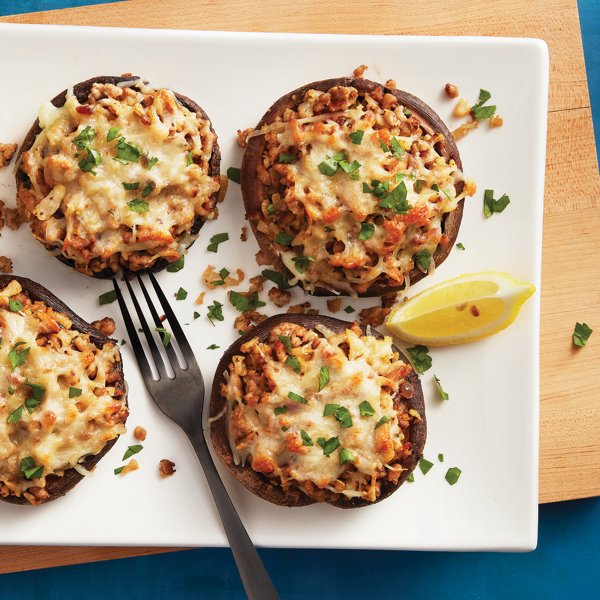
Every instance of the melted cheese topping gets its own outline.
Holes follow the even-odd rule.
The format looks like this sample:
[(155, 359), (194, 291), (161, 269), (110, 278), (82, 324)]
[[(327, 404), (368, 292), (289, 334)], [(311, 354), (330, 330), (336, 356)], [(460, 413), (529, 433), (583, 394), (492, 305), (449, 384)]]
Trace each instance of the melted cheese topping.
[[(277, 235), (283, 233), (292, 237), (290, 245), (275, 245), (283, 262), (306, 289), (313, 290), (316, 284), (332, 289), (351, 293), (364, 292), (378, 279), (392, 286), (401, 286), (407, 273), (415, 267), (425, 270), (414, 254), (432, 256), (443, 239), (442, 217), (455, 210), (465, 193), (456, 193), (465, 178), (453, 160), (447, 160), (437, 151), (437, 145), (445, 140), (441, 134), (433, 135), (415, 116), (409, 117), (398, 103), (385, 110), (366, 93), (364, 101), (349, 94), (344, 111), (321, 115), (317, 122), (311, 114), (323, 93), (309, 89), (297, 113), (288, 111), (284, 121), (267, 128), (265, 158), (270, 179), (277, 184), (269, 186), (269, 200), (264, 203), (258, 229), (277, 242)], [(334, 174), (323, 172), (323, 165), (335, 156), (343, 156), (346, 165), (361, 165), (348, 173), (340, 165)], [(308, 267), (298, 266), (293, 258), (309, 257)], [(350, 136), (362, 131), (361, 143), (355, 143)], [(405, 198), (405, 202), (395, 205), (394, 195)], [(308, 114), (308, 119), (296, 118)]]
[(171, 262), (177, 260), (193, 239), (191, 229), (196, 217), (212, 218), (218, 189), (218, 175), (209, 175), (209, 165), (217, 139), (207, 118), (184, 107), (170, 90), (149, 88), (136, 81), (124, 86), (94, 83), (87, 101), (81, 105), (75, 95), (68, 96), (64, 106), (57, 108), (47, 102), (39, 112), (41, 130), (31, 149), (23, 154), (21, 170), (28, 176), (27, 188), (21, 187), (19, 197), (28, 214), (34, 235), (45, 244), (73, 260), (78, 270), (90, 274), (108, 267), (117, 272), (121, 266), (134, 270), (148, 267), (161, 257)]
[[(66, 469), (75, 468), (88, 456), (98, 454), (108, 442), (124, 432), (127, 409), (122, 399), (124, 394), (121, 383), (115, 388), (115, 383), (121, 379), (116, 369), (121, 359), (116, 345), (111, 341), (99, 349), (91, 342), (89, 335), (79, 333), (66, 316), (51, 309), (41, 302), (31, 303), (18, 282), (14, 281), (0, 293), (0, 473), (0, 495), (23, 495), (34, 505), (48, 496), (43, 489), (48, 475), (62, 476)], [(26, 478), (22, 462), (29, 457), (33, 466), (44, 468), (31, 479)], [(8, 298), (21, 302), (23, 308), (15, 312), (8, 305)]]
[[(352, 497), (358, 496), (374, 501), (378, 494), (377, 481), (386, 477), (388, 468), (397, 474), (403, 470), (399, 463), (403, 450), (408, 416), (393, 402), (400, 386), (411, 370), (394, 351), (389, 337), (382, 339), (359, 334), (352, 328), (338, 335), (325, 331), (326, 337), (309, 336), (293, 347), (290, 355), (298, 359), (300, 366), (299, 372), (285, 363), (279, 335), (289, 327), (295, 327), (292, 337), (302, 337), (302, 327), (285, 324), (275, 327), (268, 346), (259, 344), (256, 338), (242, 346), (243, 354), (234, 357), (222, 392), (228, 407), (227, 424), (229, 440), (236, 464), (249, 462), (252, 468), (272, 478), (278, 478), (284, 488), (292, 483), (310, 495), (311, 486)], [(255, 374), (256, 358), (260, 362), (264, 381), (260, 385)], [(328, 371), (329, 381), (324, 387), (319, 383), (324, 369)], [(322, 444), (330, 440), (335, 448), (328, 454)], [(342, 462), (348, 451), (352, 461)], [(297, 401), (299, 395), (305, 402)]]

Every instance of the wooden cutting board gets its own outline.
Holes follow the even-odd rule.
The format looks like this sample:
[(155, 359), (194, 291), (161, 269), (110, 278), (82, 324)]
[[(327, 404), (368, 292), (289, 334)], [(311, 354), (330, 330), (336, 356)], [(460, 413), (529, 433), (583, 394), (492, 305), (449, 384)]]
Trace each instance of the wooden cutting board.
[[(126, 2), (0, 18), (5, 22), (185, 29), (370, 34), (473, 35), (544, 38), (550, 49), (550, 81), (543, 255), (541, 345), (540, 503), (600, 495), (600, 304), (600, 184), (576, 0), (480, 0), (458, 1), (422, 0), (413, 4), (388, 0), (363, 0), (333, 4), (315, 0), (297, 0), (293, 2), (245, 0), (214, 0), (209, 3), (181, 0), (157, 3), (150, 0), (133, 0)], [(0, 547), (0, 573), (159, 552), (163, 550), (147, 548), (82, 548)], [(585, 321), (596, 331), (586, 348), (575, 350), (570, 343), (575, 321)]]

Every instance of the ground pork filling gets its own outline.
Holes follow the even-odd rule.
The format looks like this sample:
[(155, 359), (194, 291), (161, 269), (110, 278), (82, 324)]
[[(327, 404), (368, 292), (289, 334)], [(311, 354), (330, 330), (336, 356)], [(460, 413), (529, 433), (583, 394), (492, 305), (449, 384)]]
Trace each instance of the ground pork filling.
[(434, 267), (432, 257), (438, 246), (446, 247), (449, 241), (443, 232), (443, 217), (456, 209), (463, 195), (464, 176), (453, 160), (441, 155), (445, 140), (442, 134), (434, 133), (381, 86), (370, 92), (358, 92), (356, 88), (337, 85), (325, 92), (309, 89), (295, 110), (287, 109), (277, 121), (265, 128), (265, 148), (257, 175), (267, 191), (257, 228), (272, 240), (282, 261), (294, 276), (310, 291), (317, 286), (351, 293), (365, 293), (375, 283), (399, 288), (405, 284), (405, 275), (414, 268), (427, 272)]
[(248, 466), (285, 491), (295, 488), (317, 501), (347, 501), (356, 498), (374, 502), (381, 496), (382, 486), (396, 485), (403, 471), (402, 462), (413, 452), (407, 429), (422, 416), (408, 406), (414, 390), (407, 378), (413, 370), (393, 349), (390, 338), (379, 339), (363, 333), (357, 323), (338, 334), (318, 324), (313, 331), (295, 323), (285, 322), (275, 326), (264, 341), (256, 337), (241, 345), (240, 352), (232, 357), (221, 392), (227, 404), (223, 413), (234, 461)]
[(46, 487), (48, 475), (62, 477), (67, 469), (74, 468), (79, 471), (86, 457), (100, 453), (108, 442), (126, 431), (124, 424), (128, 414), (118, 348), (111, 340), (99, 348), (92, 342), (89, 335), (77, 332), (69, 318), (40, 301), (33, 301), (14, 279), (0, 293), (0, 496), (22, 496), (32, 504), (38, 504), (50, 498)]
[(198, 219), (213, 218), (219, 183), (218, 174), (209, 175), (211, 159), (216, 145), (216, 137), (206, 117), (184, 107), (171, 90), (151, 88), (138, 81), (127, 85), (93, 84), (87, 99), (81, 104), (75, 95), (68, 95), (63, 107), (57, 108), (48, 103), (42, 107), (39, 118), (41, 129), (31, 148), (22, 154), (19, 170), (18, 200), (28, 219), (35, 237), (48, 247), (72, 261), (76, 269), (89, 275), (108, 269), (116, 273), (121, 268), (138, 270), (152, 267), (160, 258), (172, 263), (180, 258), (195, 236)]

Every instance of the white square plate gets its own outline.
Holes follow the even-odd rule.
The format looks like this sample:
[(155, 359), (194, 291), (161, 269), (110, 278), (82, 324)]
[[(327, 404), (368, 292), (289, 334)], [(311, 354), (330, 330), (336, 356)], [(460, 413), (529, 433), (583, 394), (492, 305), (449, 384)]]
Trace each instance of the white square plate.
[[(489, 90), (505, 125), (492, 131), (486, 123), (459, 142), (465, 173), (475, 178), (480, 191), (467, 201), (459, 239), (467, 250), (454, 250), (435, 275), (414, 286), (410, 293), (459, 274), (488, 270), (505, 271), (540, 288), (541, 238), (548, 79), (548, 49), (542, 41), (523, 39), (264, 34), (0, 25), (0, 141), (21, 142), (42, 103), (70, 85), (94, 76), (131, 72), (194, 98), (211, 117), (223, 155), (222, 170), (240, 165), (241, 151), (236, 144), (236, 130), (255, 125), (271, 103), (285, 93), (307, 82), (349, 74), (361, 63), (369, 66), (366, 77), (383, 82), (390, 78), (431, 105), (453, 129), (459, 122), (451, 116), (453, 105), (442, 92), (445, 82), (457, 84), (463, 96), (475, 101), (481, 87)], [(435, 465), (425, 477), (417, 468), (414, 484), (406, 484), (385, 502), (358, 510), (341, 511), (324, 504), (294, 509), (275, 507), (249, 493), (222, 469), (227, 487), (255, 543), (262, 546), (462, 550), (526, 550), (535, 548), (537, 537), (539, 358), (539, 290), (523, 309), (515, 324), (496, 336), (474, 344), (431, 351), (434, 367), (422, 377), (429, 428), (425, 454)], [(123, 349), (131, 412), (127, 432), (100, 463), (94, 474), (61, 499), (38, 508), (15, 506), (0, 502), (1, 544), (53, 544), (215, 546), (227, 544), (197, 460), (183, 433), (156, 408), (146, 392), (128, 344)], [(222, 290), (208, 294), (225, 304), (226, 321), (213, 327), (206, 317), (206, 301), (197, 320), (191, 319), (205, 266), (243, 268), (247, 278), (260, 272), (253, 258), (257, 248), (252, 236), (242, 244), (239, 229), (245, 224), (239, 186), (231, 182), (219, 219), (207, 224), (187, 257), (185, 269), (176, 274), (162, 272), (158, 280), (168, 294), (182, 286), (190, 292), (186, 301), (172, 302), (193, 346), (209, 390), (221, 350), (206, 350), (212, 342), (225, 349), (237, 336), (231, 324), (235, 315)], [(97, 295), (111, 289), (111, 284), (80, 275), (50, 256), (24, 226), (17, 232), (2, 230), (0, 252), (13, 258), (16, 272), (46, 285), (88, 321), (108, 314), (118, 322), (118, 338), (125, 335), (116, 303), (98, 308)], [(117, 479), (113, 474), (137, 424), (149, 430), (138, 471)], [(510, 194), (511, 204), (503, 214), (483, 219), (482, 198), (484, 188)], [(0, 198), (12, 206), (15, 194), (12, 167), (0, 171)], [(156, 468), (162, 457), (176, 461), (176, 476), (161, 481)], [(221, 245), (218, 254), (206, 252), (209, 237), (228, 230), (231, 240)], [(450, 487), (443, 476), (450, 465), (463, 469), (459, 483)], [(443, 403), (433, 386), (433, 372), (440, 378), (451, 399)], [(356, 310), (376, 304), (375, 300), (352, 301)], [(311, 303), (327, 314), (325, 299), (311, 299)], [(293, 303), (303, 301), (302, 292), (294, 290)]]

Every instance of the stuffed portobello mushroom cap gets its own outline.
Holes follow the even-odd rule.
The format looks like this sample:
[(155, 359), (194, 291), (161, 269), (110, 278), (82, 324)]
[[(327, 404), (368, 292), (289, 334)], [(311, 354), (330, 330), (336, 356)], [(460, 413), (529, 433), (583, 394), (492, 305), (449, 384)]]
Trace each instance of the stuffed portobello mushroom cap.
[[(95, 440), (100, 450), (93, 454), (83, 455), (76, 464), (89, 472), (112, 447), (124, 429), (124, 424), (128, 415), (127, 402), (127, 391), (121, 358), (116, 341), (106, 336), (76, 314), (69, 307), (43, 286), (27, 278), (14, 275), (0, 275), (0, 294), (3, 306), (0, 310), (0, 326), (3, 331), (3, 345), (10, 344), (11, 333), (8, 318), (15, 312), (15, 318), (33, 319), (28, 311), (36, 303), (42, 303), (40, 317), (35, 321), (41, 332), (36, 341), (43, 344), (35, 352), (43, 352), (45, 344), (52, 345), (52, 335), (74, 332), (87, 335), (83, 347), (76, 340), (70, 354), (73, 373), (74, 366), (93, 345), (98, 350), (98, 354), (105, 352), (114, 360), (111, 371), (102, 375), (107, 381), (103, 384), (111, 389), (101, 414), (92, 415), (93, 418), (105, 420), (102, 427), (98, 427), (92, 434), (99, 437)], [(2, 416), (3, 421), (0, 437), (9, 442), (9, 450), (16, 451), (18, 460), (22, 460), (32, 450), (31, 439), (27, 437), (29, 429), (35, 424), (42, 431), (34, 435), (44, 435), (46, 426), (51, 434), (60, 436), (60, 431), (54, 432), (55, 425), (61, 427), (61, 411), (66, 411), (62, 416), (85, 413), (86, 407), (77, 405), (81, 401), (94, 403), (90, 390), (83, 389), (86, 382), (80, 380), (70, 388), (59, 376), (62, 397), (48, 397), (51, 393), (50, 388), (44, 390), (38, 405), (29, 410), (22, 407), (21, 418), (14, 420), (8, 419), (6, 404)], [(51, 501), (62, 496), (85, 477), (75, 468), (60, 469), (62, 474), (43, 474), (46, 484), (40, 488), (38, 479), (32, 476), (32, 484), (18, 495), (11, 493), (0, 475), (0, 500), (15, 504), (39, 504)], [(28, 297), (32, 304), (19, 310), (21, 303), (7, 306), (7, 294), (16, 281), (23, 290), (16, 294), (10, 293), (10, 297), (19, 298)], [(16, 389), (10, 390), (11, 382), (2, 381), (0, 386), (8, 386), (7, 400), (17, 397), (9, 394), (19, 394), (19, 387), (27, 389), (27, 383), (12, 383)], [(30, 347), (23, 362), (25, 369), (33, 353)], [(92, 387), (100, 375), (91, 374), (88, 386)], [(40, 373), (43, 382), (54, 373), (50, 372)], [(52, 408), (59, 413), (57, 421), (45, 421), (49, 417), (56, 418)], [(0, 460), (0, 468), (12, 470), (10, 466)], [(11, 376), (15, 376), (15, 369), (6, 364)], [(18, 447), (25, 442), (30, 443), (26, 449)], [(23, 479), (17, 483), (27, 486), (27, 482)], [(27, 346), (21, 345), (16, 350), (23, 350)], [(63, 317), (70, 321), (70, 329)], [(57, 402), (65, 405), (57, 408)], [(103, 399), (100, 393), (98, 400)], [(60, 443), (66, 442), (61, 438)]]
[[(322, 397), (317, 400), (322, 385), (319, 381), (319, 393), (306, 392), (307, 399), (290, 394), (286, 397), (281, 395), (269, 401), (264, 410), (260, 409), (261, 399), (255, 407), (261, 424), (256, 430), (260, 436), (264, 431), (271, 431), (265, 435), (282, 436), (274, 441), (283, 454), (273, 456), (276, 464), (284, 470), (286, 466), (285, 451), (298, 452), (301, 456), (308, 456), (309, 460), (332, 461), (323, 463), (328, 468), (342, 461), (342, 446), (335, 446), (333, 453), (322, 445), (326, 440), (316, 438), (323, 426), (339, 436), (343, 446), (351, 426), (355, 427), (356, 435), (366, 435), (368, 440), (372, 434), (377, 441), (378, 417), (388, 429), (390, 438), (394, 420), (399, 426), (400, 418), (404, 419), (398, 446), (393, 447), (392, 454), (397, 454), (389, 460), (388, 466), (393, 466), (396, 477), (378, 479), (378, 495), (373, 494), (370, 499), (365, 498), (363, 493), (345, 495), (318, 488), (313, 483), (309, 483), (314, 493), (308, 494), (299, 487), (307, 482), (290, 483), (290, 477), (285, 490), (279, 473), (268, 473), (268, 469), (255, 470), (257, 459), (251, 451), (244, 456), (245, 461), (235, 458), (230, 439), (235, 437), (245, 426), (235, 413), (236, 402), (226, 397), (234, 369), (238, 368), (240, 356), (250, 356), (247, 344), (255, 339), (274, 348), (272, 356), (281, 361), (289, 350), (289, 342), (278, 335), (278, 331), (289, 331), (288, 340), (294, 340), (298, 325), (308, 331), (313, 340), (320, 334), (319, 340), (332, 339), (339, 334), (348, 335), (347, 329), (355, 333), (360, 330), (357, 325), (331, 317), (287, 314), (271, 317), (243, 336), (230, 346), (218, 364), (212, 389), (209, 412), (209, 418), (211, 438), (216, 454), (235, 478), (256, 495), (274, 504), (291, 507), (305, 506), (323, 501), (340, 508), (356, 508), (371, 505), (384, 499), (397, 490), (415, 468), (422, 455), (426, 437), (426, 424), (423, 394), (419, 379), (407, 360), (397, 348), (390, 343), (391, 353), (397, 353), (396, 361), (392, 363), (393, 368), (404, 369), (398, 389), (393, 396), (387, 395), (388, 409), (378, 406), (378, 401), (371, 399), (373, 411), (371, 415), (367, 413), (357, 416), (357, 406), (352, 408), (354, 423), (344, 422), (350, 415), (338, 412), (323, 416), (323, 412), (328, 412), (324, 407), (326, 400)], [(290, 432), (279, 427), (281, 419), (294, 418), (298, 411), (313, 411), (314, 421), (301, 432), (302, 444), (297, 431), (300, 422), (296, 422)], [(287, 371), (287, 377), (291, 376), (282, 387), (294, 386), (294, 374), (288, 368), (288, 363), (279, 364), (282, 371)], [(245, 364), (242, 369), (247, 368), (252, 377), (260, 377), (265, 373), (255, 370), (253, 363)], [(374, 330), (370, 330), (367, 339), (384, 340), (384, 336)], [(334, 369), (331, 374), (331, 390), (337, 390), (335, 379), (341, 373)], [(339, 402), (347, 399), (340, 392), (333, 401)], [(384, 398), (382, 390), (377, 386), (375, 393), (379, 397)], [(393, 417), (381, 418), (384, 410), (391, 413)], [(271, 339), (275, 334), (280, 341), (285, 341), (284, 347), (275, 339)], [(299, 380), (307, 381), (304, 369)], [(305, 412), (299, 417), (313, 419)], [(352, 466), (345, 471), (359, 471)], [(268, 424), (270, 418), (274, 418), (277, 422)], [(235, 418), (235, 431), (230, 428)], [(335, 408), (335, 404), (326, 404), (329, 408)], [(307, 378), (312, 382), (314, 373)], [(249, 439), (255, 434), (248, 431)], [(244, 400), (244, 404), (251, 404), (250, 400)], [(255, 393), (259, 395), (265, 390), (259, 391)], [(321, 377), (318, 370), (316, 378)], [(278, 458), (284, 462), (279, 465)], [(370, 379), (365, 385), (371, 385)], [(322, 477), (320, 471), (316, 477)], [(322, 391), (327, 392), (326, 385)], [(369, 455), (365, 449), (364, 456)], [(263, 353), (264, 348), (257, 352)], [(299, 392), (303, 389), (296, 387)]]
[[(359, 77), (343, 77), (314, 82), (288, 93), (274, 103), (248, 137), (242, 165), (241, 182), (246, 214), (263, 255), (263, 260), (315, 295), (338, 295), (378, 296), (404, 288), (407, 279), (413, 284), (428, 274), (430, 264), (437, 267), (446, 259), (455, 243), (462, 218), (464, 181), (460, 156), (452, 135), (440, 117), (420, 99), (406, 92)], [(427, 257), (403, 256), (393, 264), (386, 262), (389, 254), (398, 256), (403, 243), (415, 246), (416, 235), (425, 236), (436, 226), (439, 242), (433, 247), (429, 237), (421, 247), (430, 247)], [(405, 187), (410, 198), (415, 192), (429, 197), (429, 203), (452, 203), (428, 229), (423, 207), (407, 206)], [(434, 195), (433, 158), (440, 156), (450, 168), (446, 170), (454, 179), (452, 186)], [(313, 232), (311, 246), (318, 254), (328, 243), (326, 257), (315, 261), (301, 255), (307, 252), (305, 231), (310, 227)], [(426, 142), (431, 154), (423, 159), (429, 174), (420, 169), (422, 180), (416, 179), (416, 163), (423, 154), (416, 145)], [(324, 268), (310, 277), (301, 274), (320, 267)], [(366, 209), (364, 204), (374, 201), (380, 204)], [(365, 154), (367, 143), (373, 150), (370, 156)], [(399, 173), (412, 171), (413, 179)], [(348, 139), (349, 132), (360, 136)], [(376, 116), (364, 117), (369, 110)], [(280, 154), (273, 156), (275, 146)]]
[(153, 88), (135, 76), (98, 76), (77, 84), (54, 97), (40, 112), (44, 122), (37, 118), (25, 138), (17, 159), (17, 203), (36, 238), (62, 262), (85, 274), (98, 278), (109, 278), (119, 271), (140, 273), (161, 270), (182, 257), (195, 240), (204, 222), (216, 216), (220, 184), (220, 151), (210, 119), (203, 109), (190, 98), (163, 88)]

